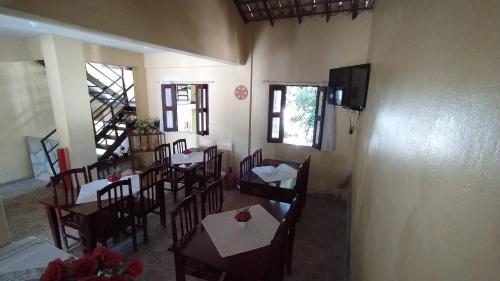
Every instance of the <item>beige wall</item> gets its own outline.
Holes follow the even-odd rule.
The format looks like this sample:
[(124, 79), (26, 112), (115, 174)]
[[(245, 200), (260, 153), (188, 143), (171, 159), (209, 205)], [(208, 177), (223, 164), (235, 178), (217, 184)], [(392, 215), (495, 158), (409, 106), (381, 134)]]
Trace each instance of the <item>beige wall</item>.
[(241, 158), (247, 156), (248, 144), (249, 106), (249, 99), (238, 101), (234, 95), (234, 89), (239, 85), (249, 85), (250, 81), (249, 65), (237, 66), (229, 65), (175, 53), (164, 53), (160, 54), (145, 54), (145, 64), (146, 68), (150, 117), (162, 117), (161, 82), (173, 81), (179, 83), (187, 81), (201, 83), (208, 83), (209, 87), (209, 136), (200, 136), (190, 133), (172, 132), (166, 133), (166, 142), (172, 142), (179, 138), (186, 138), (189, 146), (193, 147), (198, 145), (205, 146), (216, 144), (220, 147), (232, 146), (234, 152), (231, 158), (231, 166), (237, 170)]
[(310, 182), (310, 189), (314, 192), (323, 192), (330, 193), (336, 191), (336, 187), (350, 174), (356, 145), (356, 135), (348, 135), (348, 121), (345, 109), (338, 109), (336, 113), (336, 151), (318, 151), (309, 147), (301, 147), (285, 144), (267, 144), (267, 115), (269, 95), (269, 84), (264, 80), (297, 82), (310, 81), (328, 81), (329, 69), (336, 67), (363, 63), (367, 62), (368, 45), (371, 27), (371, 13), (362, 13), (354, 22), (349, 16), (335, 16), (327, 24), (324, 18), (320, 17), (306, 18), (303, 23), (299, 25), (296, 19), (280, 20), (272, 28), (268, 22), (253, 23), (253, 77), (252, 130), (251, 151), (262, 146), (265, 157), (297, 161), (303, 161), (308, 153), (312, 156)]
[[(41, 64), (34, 62), (0, 62), (0, 110), (1, 114), (0, 123), (0, 164), (0, 183), (7, 182), (21, 178), (32, 176), (32, 171), (28, 148), (25, 138), (25, 136), (43, 137), (55, 128), (45, 68)], [(0, 42), (0, 46), (4, 43)]]
[(354, 168), (352, 239), (352, 281), (420, 280), (466, 281), (473, 280), (500, 280), (500, 151), (499, 147), (500, 129), (500, 50), (500, 17), (500, 2), (491, 0), (479, 1), (454, 0), (434, 1), (408, 1), (386, 0), (378, 1), (375, 9), (370, 53), (373, 66), (367, 108), (362, 117), (358, 150)]
[(131, 39), (141, 41), (234, 63), (245, 62), (243, 31), (244, 25), (233, 2), (228, 0), (171, 0), (153, 1), (119, 0), (96, 1), (92, 0), (68, 0), (64, 1), (52, 0), (39, 1), (35, 0), (0, 0), (0, 6), (60, 22)]
[[(356, 136), (348, 135), (348, 123), (345, 110), (341, 109), (337, 111), (337, 150), (319, 152), (314, 149), (283, 144), (267, 144), (266, 134), (267, 130), (268, 86), (263, 80), (304, 81), (327, 81), (329, 69), (338, 66), (365, 63), (367, 59), (369, 35), (371, 27), (371, 13), (364, 13), (354, 21), (349, 17), (336, 17), (326, 24), (324, 18), (307, 18), (301, 26), (295, 20), (282, 20), (272, 27), (266, 22), (253, 24), (248, 27), (249, 34), (253, 34), (253, 44), (249, 44), (248, 49), (253, 49), (253, 72), (250, 58), (244, 66), (234, 66), (174, 53), (154, 54), (145, 54), (145, 63), (148, 85), (149, 113), (150, 117), (161, 117), (161, 106), (160, 81), (208, 81), (210, 96), (210, 136), (200, 137), (194, 134), (178, 133), (166, 133), (168, 142), (184, 136), (192, 146), (200, 144), (233, 144), (235, 153), (231, 165), (238, 170), (240, 160), (248, 154), (249, 140), (250, 98), (240, 102), (234, 96), (234, 90), (237, 85), (253, 86), (251, 151), (259, 147), (263, 147), (264, 157), (298, 161), (303, 161), (308, 153), (312, 154), (313, 173), (311, 177), (311, 191), (332, 193), (351, 171), (356, 141)], [(253, 74), (253, 83), (249, 82)]]

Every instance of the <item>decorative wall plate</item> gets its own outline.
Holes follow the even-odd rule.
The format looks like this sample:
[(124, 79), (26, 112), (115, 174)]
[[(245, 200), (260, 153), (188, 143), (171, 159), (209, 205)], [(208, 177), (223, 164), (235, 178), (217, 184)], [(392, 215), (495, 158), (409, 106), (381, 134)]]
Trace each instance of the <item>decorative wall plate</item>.
[(244, 85), (240, 85), (235, 88), (235, 93), (234, 93), (237, 99), (242, 100), (246, 99), (248, 95), (248, 90)]

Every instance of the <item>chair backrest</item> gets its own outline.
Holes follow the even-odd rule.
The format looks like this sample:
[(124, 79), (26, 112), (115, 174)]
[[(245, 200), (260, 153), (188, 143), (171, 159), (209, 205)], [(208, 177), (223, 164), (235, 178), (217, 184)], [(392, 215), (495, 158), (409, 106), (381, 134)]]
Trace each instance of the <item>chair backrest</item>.
[(222, 157), (223, 155), (222, 153), (218, 153), (217, 156), (217, 166), (216, 181), (221, 180), (222, 161)]
[(201, 192), (201, 217), (202, 219), (206, 217), (206, 215), (217, 213), (222, 210), (223, 200), (223, 190), (221, 181), (217, 181), (210, 184), (205, 190)]
[(271, 259), (269, 265), (268, 272), (269, 276), (268, 280), (278, 281), (282, 281), (284, 276), (285, 254), (286, 241), (287, 239), (289, 224), (289, 220), (285, 217), (281, 222), (275, 235), (275, 236), (271, 242)]
[(187, 241), (195, 230), (198, 223), (198, 214), (196, 196), (194, 193), (180, 202), (176, 208), (172, 211), (171, 216), (172, 233), (173, 245), (173, 249), (182, 247)]
[(109, 159), (98, 161), (92, 164), (87, 166), (88, 175), (89, 181), (93, 181), (93, 177), (92, 174), (95, 170), (96, 177), (95, 180), (103, 179), (113, 172), (113, 170), (117, 167), (115, 158), (110, 158), (112, 159)]
[(240, 178), (247, 175), (251, 172), (252, 166), (252, 160), (251, 156), (246, 156), (240, 163)]
[(107, 208), (119, 212), (129, 209), (132, 205), (133, 201), (131, 180), (129, 179), (113, 182), (109, 184), (105, 187), (97, 191), (97, 201), (98, 209)]
[(187, 146), (186, 139), (180, 139), (173, 142), (173, 153), (176, 154), (182, 153), (183, 151), (187, 149)]
[(217, 146), (211, 146), (203, 151), (203, 175), (205, 178), (209, 177), (213, 177), (215, 178), (218, 172), (218, 169)]
[(171, 161), (171, 153), (170, 144), (161, 144), (156, 147), (155, 147), (154, 151), (155, 163), (161, 167), (162, 173), (164, 175), (166, 175), (170, 173), (172, 168)]
[(253, 167), (257, 167), (262, 165), (262, 149), (258, 149), (253, 153), (252, 158), (252, 165)]
[(85, 168), (77, 168), (64, 171), (52, 177), (51, 178), (51, 185), (56, 205), (74, 205), (76, 202), (82, 184), (88, 183), (87, 174)]
[(146, 212), (157, 209), (163, 202), (163, 197), (161, 193), (163, 189), (157, 187), (161, 184), (162, 177), (161, 176), (162, 171), (161, 166), (153, 166), (144, 171), (139, 175), (140, 189), (139, 193), (141, 210), (144, 212)]

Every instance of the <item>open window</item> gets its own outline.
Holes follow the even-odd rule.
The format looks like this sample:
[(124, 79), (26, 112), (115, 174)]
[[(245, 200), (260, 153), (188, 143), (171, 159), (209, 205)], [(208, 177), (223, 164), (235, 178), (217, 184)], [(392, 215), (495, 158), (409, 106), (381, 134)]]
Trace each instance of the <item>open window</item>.
[(324, 118), (326, 95), (326, 87), (310, 86), (300, 86), (270, 85), (268, 117), (268, 133), (267, 138), (269, 143), (283, 143), (314, 147), (320, 150), (321, 146)]
[(209, 116), (208, 93), (208, 84), (162, 84), (161, 89), (162, 93), (163, 123), (164, 132), (173, 131), (196, 133), (200, 135), (209, 135)]

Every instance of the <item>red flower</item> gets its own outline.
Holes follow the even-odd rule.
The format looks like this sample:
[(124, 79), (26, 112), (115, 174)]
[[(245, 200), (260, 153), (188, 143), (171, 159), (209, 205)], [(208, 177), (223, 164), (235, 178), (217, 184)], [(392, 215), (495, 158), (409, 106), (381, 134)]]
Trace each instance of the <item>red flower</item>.
[(78, 279), (76, 280), (80, 281), (110, 281), (111, 279), (109, 277), (105, 276), (89, 276), (84, 278)]
[(120, 254), (116, 252), (110, 250), (104, 247), (97, 247), (92, 254), (92, 255), (98, 262), (100, 264), (104, 266), (109, 268), (113, 268), (119, 264), (122, 258)]
[(110, 277), (109, 281), (128, 281), (130, 280), (128, 276), (126, 275), (114, 275)]
[(135, 258), (134, 259), (125, 263), (124, 270), (124, 274), (127, 274), (133, 277), (136, 277), (140, 275), (143, 271), (143, 263), (139, 259)]
[(236, 215), (235, 214), (235, 219), (239, 222), (246, 222), (251, 219), (251, 215), (249, 211), (238, 211)]
[(54, 260), (49, 263), (47, 268), (43, 274), (40, 279), (40, 281), (61, 281), (64, 279), (66, 271), (65, 263), (60, 259), (55, 259), (57, 260)]
[(98, 267), (96, 260), (93, 257), (89, 256), (84, 256), (74, 262), (74, 266), (73, 271), (75, 277), (78, 278), (86, 277), (95, 275), (96, 272)]

